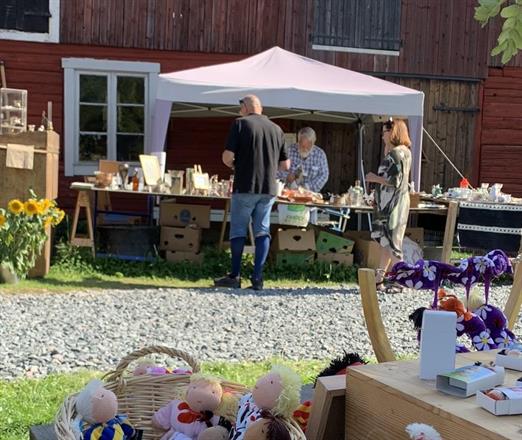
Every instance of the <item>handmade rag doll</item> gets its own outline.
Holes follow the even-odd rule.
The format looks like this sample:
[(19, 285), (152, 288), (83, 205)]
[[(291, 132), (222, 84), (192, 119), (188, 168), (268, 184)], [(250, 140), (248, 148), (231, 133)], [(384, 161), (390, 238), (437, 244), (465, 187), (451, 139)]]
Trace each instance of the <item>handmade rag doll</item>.
[(135, 438), (136, 431), (128, 421), (126, 416), (117, 415), (118, 404), (115, 394), (111, 391), (104, 388), (103, 383), (99, 380), (92, 380), (78, 395), (75, 403), (77, 414), (74, 425), (75, 434), (77, 439), (90, 440), (127, 440)]
[[(252, 393), (246, 394), (240, 401), (239, 408), (236, 419), (236, 423), (230, 438), (233, 440), (245, 439), (245, 434), (251, 425), (258, 420), (271, 416), (290, 420), (294, 411), (298, 407), (300, 400), (300, 395), (301, 381), (299, 377), (295, 372), (288, 368), (283, 366), (275, 365), (268, 374), (258, 379)], [(260, 423), (255, 429), (260, 429), (264, 423)], [(263, 410), (265, 413), (267, 417), (263, 417)]]
[[(191, 378), (185, 396), (185, 400), (173, 400), (154, 414), (152, 421), (153, 426), (166, 432), (160, 440), (209, 440), (219, 439), (226, 429), (225, 414), (229, 414), (232, 408), (237, 407), (238, 400), (233, 393), (224, 392), (219, 379), (195, 373)], [(213, 427), (217, 427), (221, 424), (225, 425), (217, 429), (212, 429), (213, 436), (208, 433), (204, 434), (205, 430)]]

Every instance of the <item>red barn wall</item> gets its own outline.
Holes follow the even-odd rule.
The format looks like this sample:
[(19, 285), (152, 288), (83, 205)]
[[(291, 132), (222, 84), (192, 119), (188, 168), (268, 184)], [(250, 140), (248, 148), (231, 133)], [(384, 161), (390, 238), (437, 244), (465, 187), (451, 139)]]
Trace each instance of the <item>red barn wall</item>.
[[(7, 85), (12, 88), (28, 89), (28, 124), (40, 125), (42, 111), (47, 109), (47, 101), (53, 101), (53, 126), (61, 137), (59, 203), (67, 209), (74, 206), (75, 192), (69, 190), (70, 183), (78, 178), (64, 177), (63, 159), (64, 155), (63, 134), (63, 95), (64, 77), (61, 65), (62, 58), (70, 57), (108, 59), (130, 61), (157, 62), (161, 64), (161, 72), (168, 72), (240, 59), (239, 55), (212, 54), (117, 48), (94, 46), (34, 43), (0, 40), (0, 59), (5, 62)], [(221, 153), (230, 122), (227, 118), (180, 122), (181, 130), (176, 130), (178, 122), (174, 122), (167, 140), (169, 167), (180, 168), (204, 161), (203, 167), (208, 163), (209, 172), (218, 173), (224, 176), (230, 174), (221, 162)]]
[(503, 192), (510, 193), (518, 197), (522, 197), (522, 68), (504, 67), (506, 68), (489, 68), (489, 75), (484, 84), (483, 93), (482, 120), (480, 136), (479, 165), (479, 182), (496, 183), (504, 183)]

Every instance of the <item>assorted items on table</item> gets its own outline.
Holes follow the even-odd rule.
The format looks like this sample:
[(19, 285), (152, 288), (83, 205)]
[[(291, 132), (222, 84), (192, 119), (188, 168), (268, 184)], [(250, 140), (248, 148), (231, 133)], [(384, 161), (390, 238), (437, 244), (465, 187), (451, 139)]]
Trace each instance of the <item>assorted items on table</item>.
[[(425, 289), (434, 291), (434, 298), (430, 307), (417, 309), (410, 317), (417, 330), (421, 348), (420, 353), (420, 366), (421, 378), (436, 379), (437, 390), (454, 396), (467, 397), (477, 394), (477, 404), (496, 415), (507, 414), (522, 414), (522, 387), (518, 384), (510, 384), (503, 386), (505, 378), (504, 368), (522, 371), (522, 346), (508, 327), (507, 318), (501, 310), (489, 303), (489, 288), (493, 279), (505, 274), (514, 273), (509, 259), (503, 251), (497, 249), (489, 252), (485, 255), (462, 259), (459, 265), (455, 266), (431, 260), (420, 260), (414, 265), (402, 262), (396, 263), (387, 275), (388, 280), (416, 290)], [(455, 352), (462, 353), (469, 352), (468, 348), (456, 339), (467, 334), (473, 347), (479, 351), (499, 350), (494, 363), (489, 364), (477, 363), (455, 369)], [(459, 300), (457, 296), (440, 287), (444, 281), (464, 287), (466, 294), (466, 304)], [(483, 297), (474, 289), (480, 281), (484, 287)], [(426, 376), (426, 371), (430, 371), (431, 376)]]

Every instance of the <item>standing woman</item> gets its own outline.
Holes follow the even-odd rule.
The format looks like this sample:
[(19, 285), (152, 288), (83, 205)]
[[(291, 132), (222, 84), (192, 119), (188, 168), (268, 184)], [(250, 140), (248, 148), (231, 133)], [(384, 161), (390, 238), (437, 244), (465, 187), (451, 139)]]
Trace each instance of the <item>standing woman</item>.
[(376, 203), (374, 217), (372, 237), (383, 247), (376, 279), (378, 285), (382, 284), (385, 272), (390, 265), (402, 260), (402, 244), (408, 220), (410, 203), (409, 188), (409, 179), (412, 159), (410, 149), (411, 144), (406, 123), (402, 120), (389, 120), (383, 125), (384, 157), (379, 167), (377, 175), (371, 172), (367, 174), (365, 181), (378, 184), (375, 199)]

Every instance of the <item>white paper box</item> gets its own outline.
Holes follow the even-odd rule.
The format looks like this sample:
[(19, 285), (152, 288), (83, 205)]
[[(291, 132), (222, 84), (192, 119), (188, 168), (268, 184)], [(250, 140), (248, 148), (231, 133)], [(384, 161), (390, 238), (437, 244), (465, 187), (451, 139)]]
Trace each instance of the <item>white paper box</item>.
[(426, 310), (423, 315), (420, 346), (420, 379), (435, 380), (437, 375), (451, 371), (455, 369), (456, 325), (456, 312), (451, 312)]
[(493, 414), (498, 415), (511, 415), (522, 414), (522, 387), (516, 387), (512, 388), (506, 387), (498, 387), (496, 389), (506, 394), (510, 398), (507, 400), (495, 400), (486, 395), (483, 391), (477, 392), (476, 402), (479, 405)]
[(522, 371), (522, 356), (516, 357), (515, 356), (503, 355), (499, 353), (497, 353), (495, 361), (496, 365), (502, 366), (509, 369), (515, 370)]
[[(440, 391), (452, 395), (460, 397), (468, 397), (476, 393), (480, 390), (489, 389), (502, 384), (504, 380), (505, 371), (503, 367), (497, 366), (491, 368), (481, 365), (472, 365), (462, 367), (450, 372), (438, 375), (436, 382), (436, 388)], [(464, 373), (462, 372), (472, 372), (473, 375)], [(462, 377), (465, 377), (465, 380), (458, 380)]]

